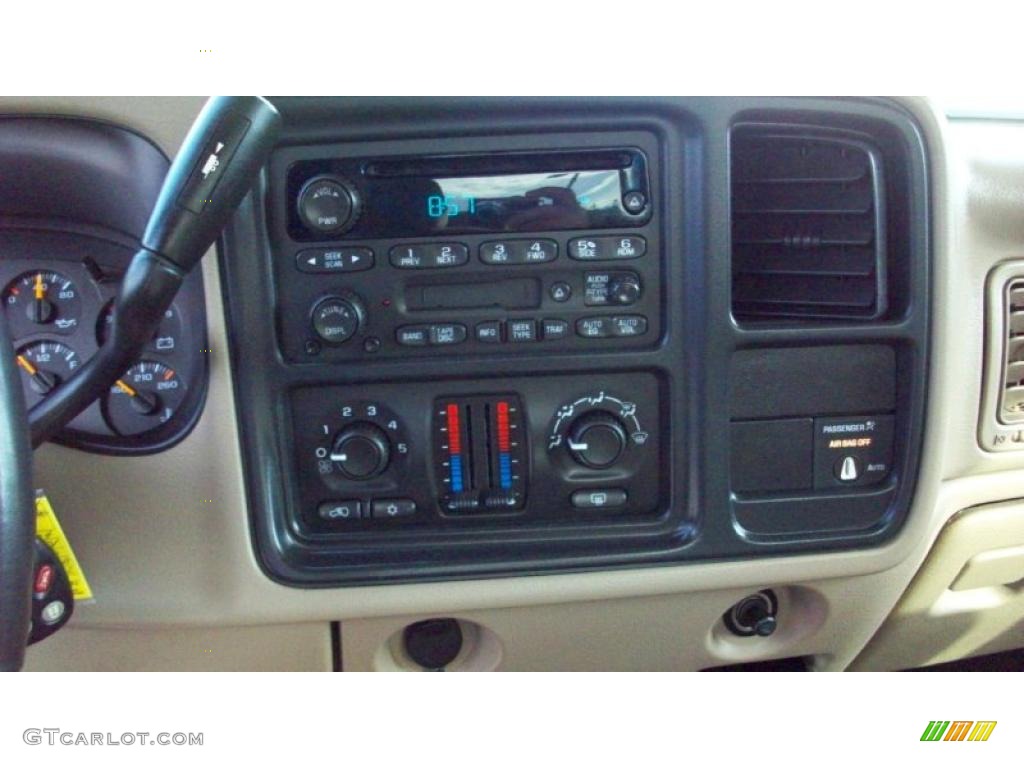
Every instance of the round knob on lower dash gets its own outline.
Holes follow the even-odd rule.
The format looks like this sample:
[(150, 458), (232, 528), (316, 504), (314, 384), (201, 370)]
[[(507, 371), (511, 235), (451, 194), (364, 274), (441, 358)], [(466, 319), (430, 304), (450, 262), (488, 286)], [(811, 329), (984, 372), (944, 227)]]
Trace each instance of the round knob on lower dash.
[(390, 457), (390, 445), (387, 435), (378, 427), (370, 423), (360, 422), (348, 426), (339, 433), (334, 442), (330, 458), (348, 478), (355, 480), (367, 480), (380, 474), (387, 468)]
[(625, 429), (617, 417), (606, 411), (596, 411), (580, 417), (570, 428), (568, 446), (570, 453), (577, 462), (591, 469), (605, 469), (611, 466), (619, 459), (627, 444), (627, 435)]

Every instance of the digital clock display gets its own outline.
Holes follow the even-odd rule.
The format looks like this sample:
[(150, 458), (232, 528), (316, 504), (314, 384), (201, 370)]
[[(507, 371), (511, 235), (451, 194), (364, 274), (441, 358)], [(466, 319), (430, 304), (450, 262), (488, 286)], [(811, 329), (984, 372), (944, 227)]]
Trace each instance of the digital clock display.
[(589, 170), (566, 172), (513, 174), (503, 176), (438, 178), (418, 180), (428, 188), (418, 202), (418, 210), (414, 217), (428, 222), (433, 230), (523, 231), (583, 227), (590, 224), (592, 216), (606, 210), (617, 210), (622, 193), (618, 171)]
[(440, 195), (429, 195), (426, 200), (427, 216), (432, 219), (439, 219), (443, 217), (454, 217), (462, 214), (473, 215), (476, 211), (476, 197), (460, 197)]

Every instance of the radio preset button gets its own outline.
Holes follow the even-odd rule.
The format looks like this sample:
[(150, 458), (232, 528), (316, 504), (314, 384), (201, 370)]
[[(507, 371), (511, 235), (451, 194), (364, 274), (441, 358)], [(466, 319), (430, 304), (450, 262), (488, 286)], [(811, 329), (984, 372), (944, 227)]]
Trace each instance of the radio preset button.
[(569, 255), (573, 260), (588, 261), (622, 260), (638, 258), (646, 254), (647, 244), (644, 237), (632, 235), (621, 235), (617, 236), (602, 236), (575, 238), (569, 241), (568, 246)]
[(484, 343), (500, 343), (502, 339), (501, 328), (501, 321), (487, 321), (477, 324), (476, 329), (476, 337), (479, 342)]
[(304, 249), (296, 254), (296, 268), (302, 272), (311, 273), (356, 272), (371, 269), (374, 265), (374, 254), (371, 249), (363, 247), (350, 247), (346, 248), (320, 248)]
[(389, 259), (392, 266), (401, 269), (423, 269), (446, 268), (461, 266), (467, 263), (469, 259), (468, 247), (459, 243), (430, 243), (395, 246), (389, 250)]
[(557, 257), (557, 243), (552, 240), (523, 240), (514, 242), (516, 252), (520, 257), (521, 263), (543, 263), (554, 261)]
[(537, 341), (537, 324), (535, 320), (512, 320), (508, 321), (508, 331), (509, 341), (514, 343), (525, 342), (532, 342)]
[(429, 340), (430, 344), (435, 346), (444, 345), (452, 345), (461, 343), (465, 341), (467, 337), (467, 330), (464, 325), (453, 323), (441, 323), (429, 325)]
[(609, 338), (612, 334), (612, 318), (608, 317), (587, 317), (576, 320), (576, 334), (581, 337), (588, 338)]
[(546, 239), (531, 240), (527, 239), (516, 239), (512, 240), (491, 241), (481, 244), (479, 251), (480, 260), (485, 264), (494, 265), (515, 265), (544, 263), (553, 261), (557, 258), (558, 246), (554, 240)]

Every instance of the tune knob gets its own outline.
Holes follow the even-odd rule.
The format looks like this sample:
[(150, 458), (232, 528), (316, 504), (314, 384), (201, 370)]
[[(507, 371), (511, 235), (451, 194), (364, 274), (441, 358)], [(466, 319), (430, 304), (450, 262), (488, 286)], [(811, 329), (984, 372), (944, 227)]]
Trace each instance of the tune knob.
[(596, 411), (580, 417), (572, 425), (569, 431), (568, 448), (575, 461), (584, 466), (593, 469), (605, 469), (613, 465), (621, 456), (627, 445), (627, 433), (619, 419), (607, 411)]
[(359, 213), (359, 196), (354, 187), (344, 180), (329, 176), (320, 176), (311, 180), (304, 185), (298, 196), (297, 207), (300, 218), (307, 227), (319, 233), (340, 233), (351, 227)]
[(365, 480), (373, 478), (383, 472), (388, 467), (390, 456), (390, 442), (383, 430), (373, 424), (366, 422), (358, 422), (345, 427), (336, 437), (329, 457), (348, 478), (355, 480)]
[(608, 298), (611, 303), (622, 305), (630, 305), (637, 301), (640, 297), (642, 292), (640, 280), (636, 274), (616, 275), (611, 279), (608, 285)]
[(364, 323), (366, 314), (361, 301), (355, 295), (330, 296), (323, 299), (315, 305), (311, 313), (313, 330), (322, 340), (331, 344), (341, 344), (352, 338)]

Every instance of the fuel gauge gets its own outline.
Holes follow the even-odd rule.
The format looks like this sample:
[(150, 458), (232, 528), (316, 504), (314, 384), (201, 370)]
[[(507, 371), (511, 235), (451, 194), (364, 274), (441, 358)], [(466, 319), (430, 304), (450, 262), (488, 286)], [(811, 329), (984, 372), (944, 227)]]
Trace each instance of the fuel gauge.
[(131, 368), (112, 386), (106, 398), (105, 414), (110, 427), (119, 434), (124, 436), (141, 434), (157, 427), (171, 419), (185, 397), (186, 386), (173, 369), (161, 363), (150, 361), (142, 361)]
[(27, 405), (31, 407), (43, 399), (58, 386), (69, 378), (80, 362), (74, 350), (64, 344), (52, 341), (41, 341), (21, 347), (16, 354), (16, 361), (22, 372), (23, 388)]

